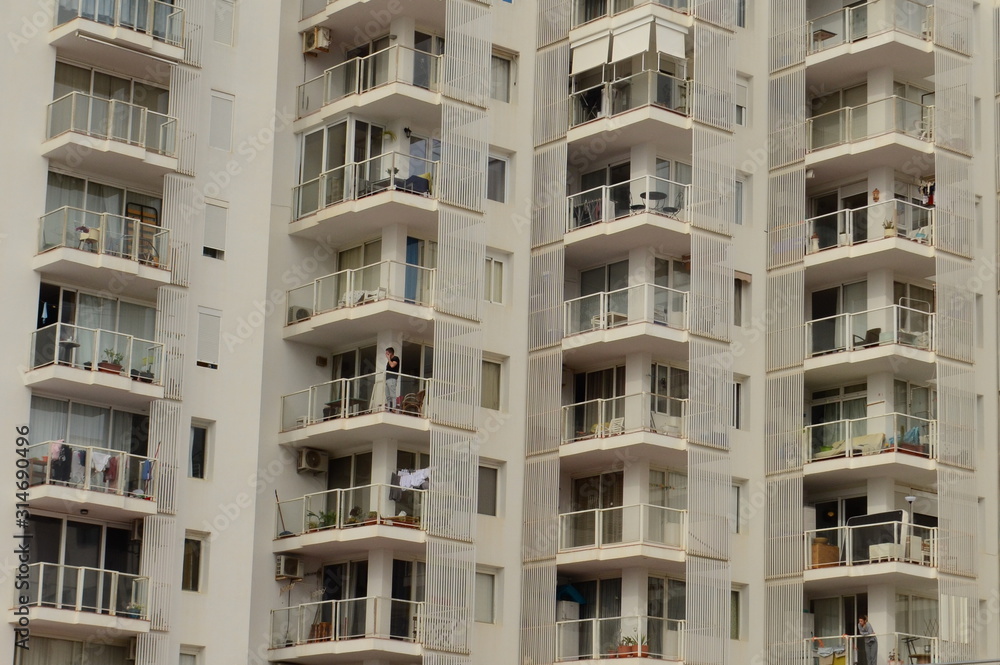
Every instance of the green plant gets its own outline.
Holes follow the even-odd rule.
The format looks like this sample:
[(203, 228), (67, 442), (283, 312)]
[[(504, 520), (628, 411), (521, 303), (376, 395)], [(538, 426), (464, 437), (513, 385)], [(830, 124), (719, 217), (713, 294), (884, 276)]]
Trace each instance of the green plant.
[(378, 513), (375, 511), (369, 511), (367, 515), (367, 519), (370, 520), (377, 520), (378, 518)]
[(149, 355), (151, 356), (146, 356), (142, 358), (141, 363), (145, 369), (142, 371), (151, 372), (152, 370), (152, 365), (156, 360), (155, 356)]
[(124, 354), (119, 352), (112, 348), (103, 349), (103, 354), (106, 362), (115, 365), (121, 365), (124, 359)]
[(620, 641), (621, 646), (636, 646), (637, 644), (635, 637), (631, 636), (623, 636)]
[(310, 518), (309, 522), (310, 528), (322, 528), (332, 526), (336, 524), (336, 511), (322, 511), (316, 512), (312, 511), (308, 511), (306, 515)]
[(349, 515), (346, 521), (347, 524), (353, 524), (357, 523), (361, 521), (361, 510), (359, 506), (353, 506), (349, 512)]
[(882, 224), (883, 228), (888, 230), (894, 228), (895, 225), (893, 220), (890, 219), (886, 219)]

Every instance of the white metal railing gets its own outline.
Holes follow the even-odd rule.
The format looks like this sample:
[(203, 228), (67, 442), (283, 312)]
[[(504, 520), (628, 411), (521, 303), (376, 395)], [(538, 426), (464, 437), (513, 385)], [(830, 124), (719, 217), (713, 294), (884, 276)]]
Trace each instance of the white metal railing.
[(47, 140), (68, 132), (73, 132), (134, 145), (169, 156), (175, 156), (177, 120), (167, 115), (152, 111), (144, 107), (118, 100), (105, 99), (79, 92), (71, 92), (50, 103), (47, 108)]
[(435, 188), (438, 162), (397, 152), (388, 152), (363, 162), (351, 163), (328, 170), (316, 177), (293, 187), (296, 220), (322, 209), (336, 204), (389, 190), (395, 190), (436, 198)]
[(96, 253), (119, 257), (162, 268), (169, 268), (170, 256), (170, 231), (158, 226), (142, 222), (133, 218), (107, 213), (96, 213), (69, 206), (64, 206), (48, 213), (39, 219), (38, 253), (59, 247), (69, 247)]
[(903, 452), (937, 460), (937, 421), (899, 413), (889, 413), (883, 415), (854, 419), (846, 419), (807, 425), (804, 432), (804, 453), (806, 463), (841, 457), (856, 457), (889, 452)]
[(685, 14), (689, 12), (689, 0), (574, 0), (572, 14), (572, 28), (597, 19), (626, 11), (634, 7), (652, 4), (669, 8), (675, 11)]
[(933, 38), (933, 6), (909, 0), (873, 0), (866, 3), (837, 10), (808, 21), (806, 25), (810, 54), (890, 31), (896, 31), (929, 41)]
[(927, 142), (933, 141), (933, 120), (934, 108), (897, 96), (891, 96), (854, 107), (845, 107), (815, 116), (807, 120), (808, 151), (814, 151), (833, 146), (855, 142), (890, 133), (900, 133)]
[(91, 371), (102, 371), (131, 377), (136, 380), (160, 385), (162, 381), (163, 344), (112, 331), (55, 323), (31, 332), (31, 347), (29, 365), (31, 369), (53, 364), (64, 365)]
[(688, 400), (644, 392), (611, 398), (595, 399), (568, 405), (562, 406), (562, 440), (564, 444), (586, 439), (607, 437), (637, 431), (649, 431), (676, 437), (684, 437), (686, 433), (685, 418)]
[(155, 501), (158, 495), (159, 466), (155, 458), (100, 447), (79, 445), (62, 441), (50, 441), (31, 445), (28, 450), (29, 460), (29, 482), (30, 486), (51, 485), (145, 499)]
[(605, 82), (589, 88), (573, 92), (570, 96), (570, 126), (574, 127), (599, 118), (610, 117), (638, 108), (651, 105), (670, 110), (686, 116), (691, 114), (690, 80), (681, 79), (655, 70), (645, 70), (611, 82)]
[(663, 215), (683, 221), (688, 221), (688, 209), (691, 185), (679, 183), (652, 175), (645, 175), (621, 183), (596, 187), (567, 197), (566, 232), (603, 222), (610, 222), (634, 214), (646, 212)]
[(688, 292), (646, 283), (608, 292), (595, 293), (564, 302), (564, 328), (566, 336), (597, 330), (614, 328), (641, 322), (661, 324), (673, 328), (684, 330), (688, 328)]
[(52, 563), (36, 563), (28, 566), (28, 588), (18, 593), (28, 595), (28, 606), (45, 607), (139, 619), (147, 619), (148, 578), (116, 571), (96, 568), (64, 565)]
[(622, 617), (595, 618), (561, 621), (556, 622), (557, 661), (566, 661), (637, 657), (674, 661), (683, 661), (685, 656), (685, 621), (648, 616), (626, 616)]
[(885, 238), (899, 237), (923, 244), (934, 244), (935, 209), (902, 200), (893, 199), (854, 209), (845, 209), (806, 219), (806, 233), (810, 239), (807, 248), (807, 253), (814, 253), (835, 247), (859, 244)]
[[(422, 417), (426, 417), (431, 379), (401, 374), (396, 375), (396, 393), (390, 396), (391, 388), (386, 390), (386, 378), (392, 379), (394, 375), (380, 372), (353, 378), (332, 380), (282, 397), (281, 413), (282, 421), (282, 431), (289, 431), (328, 420), (388, 411)], [(387, 404), (394, 401), (396, 405)]]
[(55, 18), (55, 26), (59, 26), (77, 18), (82, 18), (113, 26), (124, 27), (151, 35), (155, 39), (177, 46), (182, 46), (185, 26), (183, 9), (174, 5), (172, 1), (156, 0), (58, 0)]
[(372, 484), (363, 486), (314, 493), (278, 503), (275, 527), (276, 537), (285, 537), (318, 530), (351, 528), (357, 526), (380, 524), (421, 529), (427, 528), (423, 522), (425, 490), (407, 488), (386, 484)]
[(808, 356), (813, 356), (836, 352), (871, 348), (888, 344), (898, 344), (924, 350), (935, 349), (933, 331), (935, 313), (923, 311), (900, 305), (891, 305), (855, 313), (845, 313), (806, 322), (806, 347)]
[(897, 521), (890, 521), (874, 524), (808, 530), (804, 532), (804, 564), (807, 569), (831, 567), (863, 565), (887, 561), (898, 561), (936, 568), (938, 559), (938, 527), (928, 527)]
[(646, 504), (633, 505), (585, 510), (559, 514), (560, 532), (559, 551), (598, 548), (610, 545), (633, 544), (654, 544), (682, 550), (685, 545), (687, 511), (671, 508)]
[(289, 325), (318, 314), (344, 308), (350, 308), (387, 299), (426, 306), (433, 306), (435, 270), (415, 265), (389, 261), (384, 261), (361, 268), (345, 270), (319, 278), (313, 282), (287, 292), (288, 312), (286, 321)]
[(393, 639), (419, 643), (423, 641), (424, 627), (424, 602), (370, 596), (339, 600), (329, 600), (303, 604), (271, 611), (271, 648), (280, 648), (325, 641), (339, 641), (366, 638)]
[(297, 87), (298, 116), (302, 117), (347, 96), (362, 93), (390, 83), (402, 83), (433, 91), (439, 90), (441, 56), (400, 45), (394, 45), (369, 55), (351, 59), (325, 70), (323, 74), (301, 84)]

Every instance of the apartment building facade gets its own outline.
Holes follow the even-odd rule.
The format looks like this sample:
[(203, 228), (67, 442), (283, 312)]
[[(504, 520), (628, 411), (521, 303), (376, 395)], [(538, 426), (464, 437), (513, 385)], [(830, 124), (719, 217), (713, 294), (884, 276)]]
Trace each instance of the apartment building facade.
[[(10, 222), (3, 227), (11, 358), (2, 387), (10, 423), (31, 430), (9, 459), (27, 461), (29, 525), (28, 597), (16, 597), (16, 556), (6, 562), (12, 636), (26, 615), (32, 650), (6, 645), (0, 659), (34, 663), (549, 663), (643, 657), (673, 662), (821, 665), (927, 663), (988, 657), (999, 650), (997, 383), (997, 143), (995, 124), (1000, 7), (963, 0), (848, 3), (734, 0), (305, 0), (262, 4), (229, 0), (63, 0), (4, 9), (11, 53), (2, 71), (21, 93), (7, 104)], [(858, 637), (858, 615), (867, 615), (876, 637)]]

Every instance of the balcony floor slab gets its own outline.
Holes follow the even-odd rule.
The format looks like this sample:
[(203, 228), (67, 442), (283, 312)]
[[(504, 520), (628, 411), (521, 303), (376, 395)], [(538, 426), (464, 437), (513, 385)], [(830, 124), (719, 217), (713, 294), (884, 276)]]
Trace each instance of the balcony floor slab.
[[(30, 607), (28, 615), (31, 632), (47, 632), (68, 638), (93, 639), (96, 633), (115, 634), (128, 636), (149, 632), (150, 622), (146, 620), (92, 612), (81, 612), (70, 609), (61, 609), (50, 607)], [(19, 622), (11, 609), (8, 614), (10, 624), (15, 625)]]
[(127, 376), (99, 371), (92, 371), (66, 365), (49, 365), (26, 371), (23, 376), (24, 386), (56, 396), (77, 400), (101, 403), (133, 409), (148, 410), (151, 401), (164, 398), (164, 390), (162, 386), (135, 380)]
[(272, 662), (295, 663), (302, 665), (326, 665), (330, 663), (354, 663), (371, 660), (382, 662), (405, 663), (416, 665), (422, 661), (423, 645), (404, 640), (369, 638), (359, 638), (350, 640), (322, 641), (271, 649), (267, 655)]
[(401, 223), (405, 223), (409, 232), (416, 236), (437, 239), (438, 200), (434, 198), (400, 190), (387, 190), (372, 195), (335, 204), (293, 221), (289, 225), (289, 234), (325, 243), (331, 247), (341, 247), (365, 240), (387, 227)]
[(56, 247), (32, 257), (32, 268), (38, 272), (83, 287), (126, 295), (155, 303), (157, 287), (170, 284), (171, 274), (168, 269), (108, 254), (101, 254), (68, 247)]
[(809, 390), (839, 382), (846, 382), (883, 372), (895, 374), (897, 379), (921, 383), (926, 383), (934, 379), (936, 371), (936, 356), (935, 352), (897, 344), (885, 344), (868, 348), (851, 351), (834, 352), (808, 357), (803, 363), (805, 386)]
[(97, 67), (157, 81), (161, 83), (169, 83), (170, 65), (161, 61), (183, 62), (185, 48), (156, 39), (152, 35), (123, 26), (114, 26), (84, 18), (76, 18), (51, 30), (48, 34), (49, 44), (57, 49), (61, 57), (87, 63)]
[(823, 592), (840, 592), (850, 585), (868, 586), (876, 584), (894, 586), (912, 586), (937, 585), (938, 571), (933, 567), (898, 561), (890, 561), (850, 566), (835, 566), (806, 569), (803, 574), (803, 580), (806, 592), (810, 593)]
[(67, 131), (45, 141), (42, 145), (42, 156), (58, 163), (85, 169), (89, 173), (114, 179), (120, 182), (158, 191), (162, 189), (163, 176), (176, 171), (178, 167), (178, 158), (147, 150), (141, 146), (71, 131)]
[(884, 451), (878, 454), (834, 458), (806, 463), (803, 467), (803, 482), (806, 492), (819, 493), (830, 491), (874, 478), (891, 478), (903, 484), (929, 487), (937, 482), (937, 461), (918, 455), (902, 452)]
[(373, 413), (343, 418), (333, 418), (279, 434), (279, 444), (319, 449), (331, 453), (336, 453), (346, 444), (356, 444), (359, 438), (370, 440), (390, 438), (413, 445), (424, 446), (429, 445), (430, 419), (403, 414), (380, 411)]
[(563, 357), (566, 364), (579, 369), (585, 367), (595, 366), (622, 359), (629, 353), (654, 353), (657, 358), (679, 362), (687, 362), (689, 335), (688, 331), (657, 323), (638, 322), (567, 336), (562, 341)]
[(429, 129), (439, 127), (441, 122), (441, 93), (422, 87), (401, 82), (392, 82), (371, 89), (359, 94), (353, 94), (327, 104), (313, 112), (296, 120), (292, 127), (297, 135), (328, 124), (330, 120), (344, 117), (345, 113), (362, 111), (367, 121), (386, 124), (393, 123), (400, 117), (405, 117), (407, 122), (412, 126)]
[(431, 307), (388, 299), (352, 307), (345, 307), (306, 318), (285, 327), (283, 333), (284, 340), (331, 348), (343, 343), (344, 339), (356, 339), (373, 337), (384, 330), (401, 330), (416, 333), (416, 337), (430, 341), (433, 337), (435, 311)]
[(646, 568), (683, 576), (685, 571), (686, 552), (682, 549), (646, 544), (621, 544), (604, 546), (597, 548), (584, 548), (559, 552), (557, 556), (557, 566), (561, 574), (584, 575), (601, 574), (612, 568)]
[(926, 279), (934, 276), (936, 249), (930, 245), (899, 237), (883, 238), (841, 247), (834, 247), (805, 255), (804, 259), (806, 292), (831, 284), (846, 283), (856, 278), (864, 277), (872, 270), (873, 261), (877, 261), (880, 268), (887, 268), (896, 277), (912, 279)]
[(683, 469), (687, 467), (687, 439), (657, 433), (643, 431), (603, 437), (596, 437), (563, 444), (559, 448), (560, 468), (563, 472), (570, 473), (596, 468), (620, 468), (632, 461), (640, 459), (647, 460), (654, 465)]
[(422, 529), (384, 524), (374, 524), (316, 530), (299, 535), (275, 539), (272, 544), (272, 548), (275, 553), (293, 554), (325, 560), (358, 555), (364, 558), (370, 550), (390, 550), (415, 555), (424, 555), (426, 550), (427, 534)]
[(78, 514), (81, 509), (87, 509), (89, 517), (100, 520), (125, 521), (157, 514), (157, 505), (155, 501), (135, 497), (68, 486), (44, 484), (30, 487), (29, 502), (31, 508), (65, 513)]
[(611, 255), (623, 254), (637, 246), (651, 246), (658, 255), (679, 256), (690, 254), (690, 224), (664, 213), (648, 212), (638, 212), (611, 221), (597, 223), (575, 229), (566, 233), (564, 238), (566, 264), (572, 266), (589, 267)]

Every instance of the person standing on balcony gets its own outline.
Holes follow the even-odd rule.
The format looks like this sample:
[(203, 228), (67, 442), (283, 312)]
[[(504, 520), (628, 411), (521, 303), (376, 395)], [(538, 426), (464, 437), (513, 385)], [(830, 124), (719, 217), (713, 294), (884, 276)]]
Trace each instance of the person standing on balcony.
[(398, 381), (400, 369), (400, 363), (399, 358), (395, 355), (393, 347), (388, 347), (385, 352), (387, 360), (385, 371), (385, 390), (386, 408), (394, 411), (396, 404), (395, 404), (398, 393)]
[(876, 665), (877, 657), (878, 644), (874, 629), (869, 622), (867, 615), (860, 615), (858, 619), (857, 633), (858, 637), (858, 665)]

